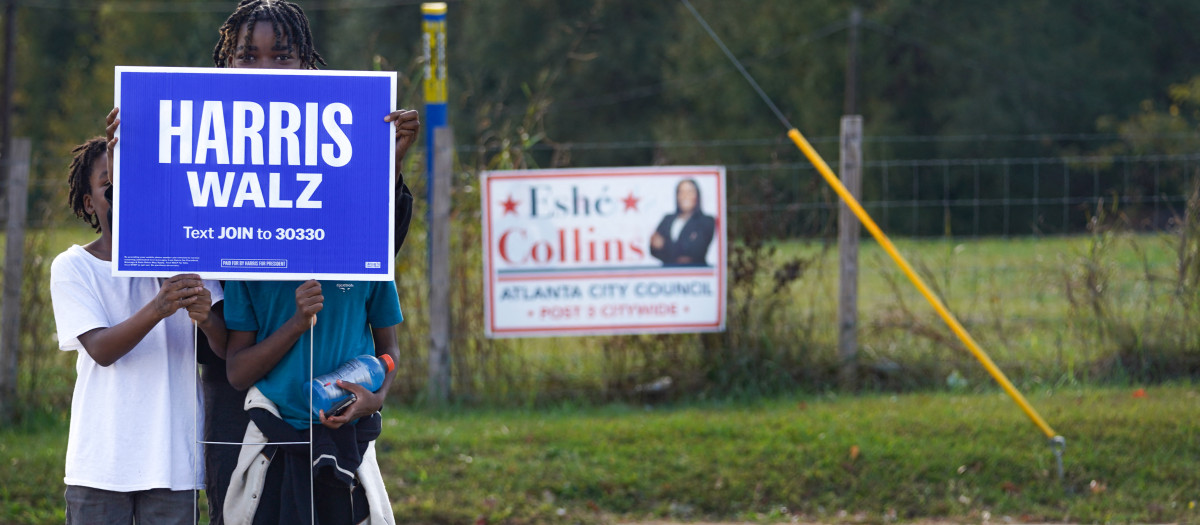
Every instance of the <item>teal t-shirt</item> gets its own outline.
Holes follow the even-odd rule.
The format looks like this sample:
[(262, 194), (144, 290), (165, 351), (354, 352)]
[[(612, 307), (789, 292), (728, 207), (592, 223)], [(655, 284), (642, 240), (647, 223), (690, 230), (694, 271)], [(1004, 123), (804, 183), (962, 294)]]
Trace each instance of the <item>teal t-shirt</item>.
[[(371, 329), (393, 326), (403, 321), (394, 281), (320, 281), (325, 303), (313, 329), (305, 333), (272, 370), (255, 384), (266, 397), (276, 404), (283, 419), (297, 429), (308, 428), (310, 419), (308, 382), (313, 378), (333, 371), (342, 364), (358, 355), (376, 355)], [(261, 342), (295, 314), (295, 290), (303, 283), (298, 281), (227, 281), (225, 288), (225, 320), (227, 329), (256, 332), (256, 342)], [(313, 351), (311, 374), (309, 370), (310, 334)]]

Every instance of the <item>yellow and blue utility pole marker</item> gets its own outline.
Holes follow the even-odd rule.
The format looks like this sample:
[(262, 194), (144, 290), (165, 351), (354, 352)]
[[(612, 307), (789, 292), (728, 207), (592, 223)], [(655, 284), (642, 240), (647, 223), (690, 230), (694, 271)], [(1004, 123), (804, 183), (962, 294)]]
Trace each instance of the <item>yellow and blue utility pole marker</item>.
[[(422, 3), (422, 20), (423, 40), (422, 47), (424, 58), (424, 85), (426, 137), (426, 172), (430, 178), (433, 174), (433, 160), (435, 148), (435, 130), (448, 125), (447, 105), (446, 28), (447, 3), (442, 2)], [(432, 202), (433, 183), (427, 183), (427, 202)]]

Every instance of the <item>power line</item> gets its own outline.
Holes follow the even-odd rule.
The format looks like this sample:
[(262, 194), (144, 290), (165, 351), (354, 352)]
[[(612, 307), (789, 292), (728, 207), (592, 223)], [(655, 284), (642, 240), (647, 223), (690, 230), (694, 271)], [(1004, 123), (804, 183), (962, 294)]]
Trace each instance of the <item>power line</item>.
[(784, 126), (789, 130), (795, 129), (788, 120), (753, 78), (749, 74), (741, 63), (725, 45), (720, 38), (688, 0), (680, 0), (693, 15), (709, 35), (718, 45), (725, 54), (734, 64), (743, 77), (748, 81), (761, 98), (769, 107)]
[[(581, 109), (614, 104), (654, 95), (669, 86), (706, 82), (730, 73), (725, 67), (714, 67), (707, 72), (631, 88), (615, 93), (600, 96), (580, 98), (563, 102), (563, 106), (570, 109)], [(800, 36), (787, 45), (778, 46), (769, 52), (745, 62), (750, 67), (772, 60), (792, 51), (835, 34), (850, 27), (846, 21), (841, 20), (822, 27), (808, 34)]]

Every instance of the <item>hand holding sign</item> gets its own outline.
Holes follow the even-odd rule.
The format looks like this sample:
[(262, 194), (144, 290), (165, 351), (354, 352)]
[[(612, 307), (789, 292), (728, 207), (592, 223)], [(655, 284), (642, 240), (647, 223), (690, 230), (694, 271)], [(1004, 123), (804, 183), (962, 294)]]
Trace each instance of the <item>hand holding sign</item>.
[[(107, 115), (106, 122), (107, 158), (109, 176), (112, 177), (115, 172), (113, 163), (114, 155), (114, 149), (118, 139), (115, 134), (120, 122), (118, 118), (119, 108), (115, 108)], [(110, 183), (114, 182), (110, 179)]]
[(201, 286), (198, 291), (193, 297), (196, 299), (187, 308), (189, 317), (197, 324), (202, 324), (209, 320), (212, 304), (211, 293), (208, 289)]
[(324, 299), (320, 282), (313, 280), (309, 280), (300, 285), (295, 292), (296, 311), (293, 318), (300, 322), (302, 326), (308, 327), (315, 326), (317, 314), (323, 309)]
[[(149, 305), (159, 319), (164, 319), (172, 315), (181, 308), (189, 310), (189, 315), (193, 306), (205, 299), (210, 299), (199, 276), (195, 274), (181, 274), (166, 279), (162, 284), (156, 297)], [(207, 319), (207, 309), (201, 316)]]
[(398, 176), (401, 169), (401, 162), (409, 148), (415, 141), (420, 128), (419, 113), (415, 110), (400, 109), (385, 116), (384, 121), (394, 123), (396, 130), (396, 142), (395, 157), (396, 163), (395, 170)]

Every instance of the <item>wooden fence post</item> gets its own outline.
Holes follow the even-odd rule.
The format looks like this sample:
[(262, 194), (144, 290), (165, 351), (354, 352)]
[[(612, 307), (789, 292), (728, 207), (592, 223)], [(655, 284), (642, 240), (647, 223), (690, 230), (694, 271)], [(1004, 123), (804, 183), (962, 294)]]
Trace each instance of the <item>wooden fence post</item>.
[(18, 373), (18, 358), (20, 346), (20, 318), (22, 302), (21, 298), (25, 229), (26, 225), (28, 182), (30, 168), (31, 138), (16, 138), (11, 140), (8, 150), (10, 154), (9, 159), (0, 159), (8, 172), (6, 241), (2, 307), (0, 307), (0, 413), (8, 414), (16, 402)]
[[(838, 228), (839, 232), (839, 257), (838, 356), (840, 364), (839, 378), (842, 389), (853, 390), (857, 387), (857, 311), (858, 258), (860, 222), (844, 202), (839, 202)], [(861, 200), (862, 132), (862, 117), (858, 115), (847, 115), (841, 119), (841, 130), (839, 172), (844, 185), (855, 198)]]
[(454, 149), (452, 128), (445, 126), (433, 129), (435, 137), (434, 168), (429, 181), (433, 186), (429, 229), (430, 255), (430, 334), (431, 344), (429, 354), (429, 399), (435, 404), (443, 404), (449, 400), (451, 381), (450, 339), (451, 325), (449, 264), (449, 251), (452, 165)]

